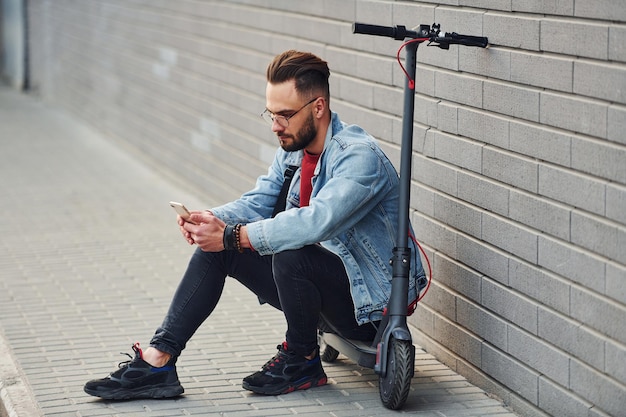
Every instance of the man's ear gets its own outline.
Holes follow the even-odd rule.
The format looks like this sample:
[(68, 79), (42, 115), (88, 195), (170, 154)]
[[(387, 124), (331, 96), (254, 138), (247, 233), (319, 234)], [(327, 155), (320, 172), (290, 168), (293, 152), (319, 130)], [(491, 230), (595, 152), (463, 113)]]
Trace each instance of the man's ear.
[(327, 110), (327, 101), (324, 97), (320, 96), (314, 103), (315, 115), (315, 117), (319, 119), (322, 118)]

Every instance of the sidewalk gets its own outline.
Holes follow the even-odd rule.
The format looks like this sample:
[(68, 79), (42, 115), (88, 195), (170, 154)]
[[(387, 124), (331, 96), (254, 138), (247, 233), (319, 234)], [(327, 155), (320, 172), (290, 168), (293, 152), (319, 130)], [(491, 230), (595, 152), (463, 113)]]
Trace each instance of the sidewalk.
[(360, 368), (342, 355), (336, 363), (324, 365), (330, 381), (325, 387), (278, 396), (258, 396), (241, 388), (241, 379), (256, 370), (275, 353), (275, 346), (283, 340), (285, 324), (281, 313), (258, 303), (255, 296), (233, 280), (228, 281), (219, 307), (192, 339), (178, 362), (179, 376), (186, 394), (175, 400), (103, 401), (82, 392), (86, 380), (105, 376), (127, 357), (118, 352), (128, 352), (136, 340), (146, 345), (163, 316), (193, 248), (181, 239), (169, 201), (178, 200), (193, 208), (205, 208), (208, 202), (182, 189), (68, 114), (48, 107), (35, 98), (0, 88), (0, 284), (0, 395), (9, 416), (162, 416), (185, 415), (214, 416), (274, 416), (285, 415), (332, 416), (393, 416), (400, 414), (434, 417), (486, 416), (515, 417), (509, 410), (417, 347), (416, 370), (407, 402), (401, 413), (385, 409), (379, 400), (377, 376), (369, 369)]

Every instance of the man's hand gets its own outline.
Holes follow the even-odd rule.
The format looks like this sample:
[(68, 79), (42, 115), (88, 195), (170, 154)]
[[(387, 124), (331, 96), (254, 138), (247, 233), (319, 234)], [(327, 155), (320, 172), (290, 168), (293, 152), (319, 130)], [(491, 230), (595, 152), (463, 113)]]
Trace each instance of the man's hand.
[(204, 252), (216, 252), (224, 250), (223, 239), (224, 231), (226, 224), (211, 213), (207, 211), (192, 211), (190, 218), (191, 222), (187, 222), (179, 216), (177, 220), (184, 238), (191, 244), (197, 244)]

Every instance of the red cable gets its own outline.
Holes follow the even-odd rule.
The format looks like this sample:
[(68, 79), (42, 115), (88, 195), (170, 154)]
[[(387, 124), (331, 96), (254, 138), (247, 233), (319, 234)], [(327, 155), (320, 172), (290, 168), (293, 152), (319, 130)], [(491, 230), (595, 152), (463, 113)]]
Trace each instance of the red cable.
[(421, 43), (425, 41), (429, 40), (429, 38), (415, 38), (403, 43), (400, 47), (397, 52), (397, 60), (402, 70), (405, 74), (408, 80), (410, 90), (414, 90), (415, 88), (415, 80), (410, 78), (410, 77), (404, 66), (403, 66), (401, 61), (400, 54), (403, 48), (412, 43)]
[(428, 257), (422, 247), (412, 234), (411, 233), (411, 238), (418, 247), (425, 259), (427, 264), (429, 273), (428, 276), (428, 280), (427, 285), (425, 289), (422, 293), (422, 294), (418, 296), (417, 302), (419, 302), (425, 295), (428, 291), (432, 280), (432, 271), (430, 262)]

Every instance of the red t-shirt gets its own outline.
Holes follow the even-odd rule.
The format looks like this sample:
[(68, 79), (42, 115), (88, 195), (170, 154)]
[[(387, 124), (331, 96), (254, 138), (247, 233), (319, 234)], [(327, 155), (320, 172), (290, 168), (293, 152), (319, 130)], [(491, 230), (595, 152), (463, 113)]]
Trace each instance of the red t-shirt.
[(311, 182), (315, 168), (320, 157), (320, 155), (311, 154), (304, 150), (304, 157), (302, 162), (301, 171), (300, 196), (300, 207), (304, 207), (309, 205), (309, 202), (312, 191), (312, 184)]

